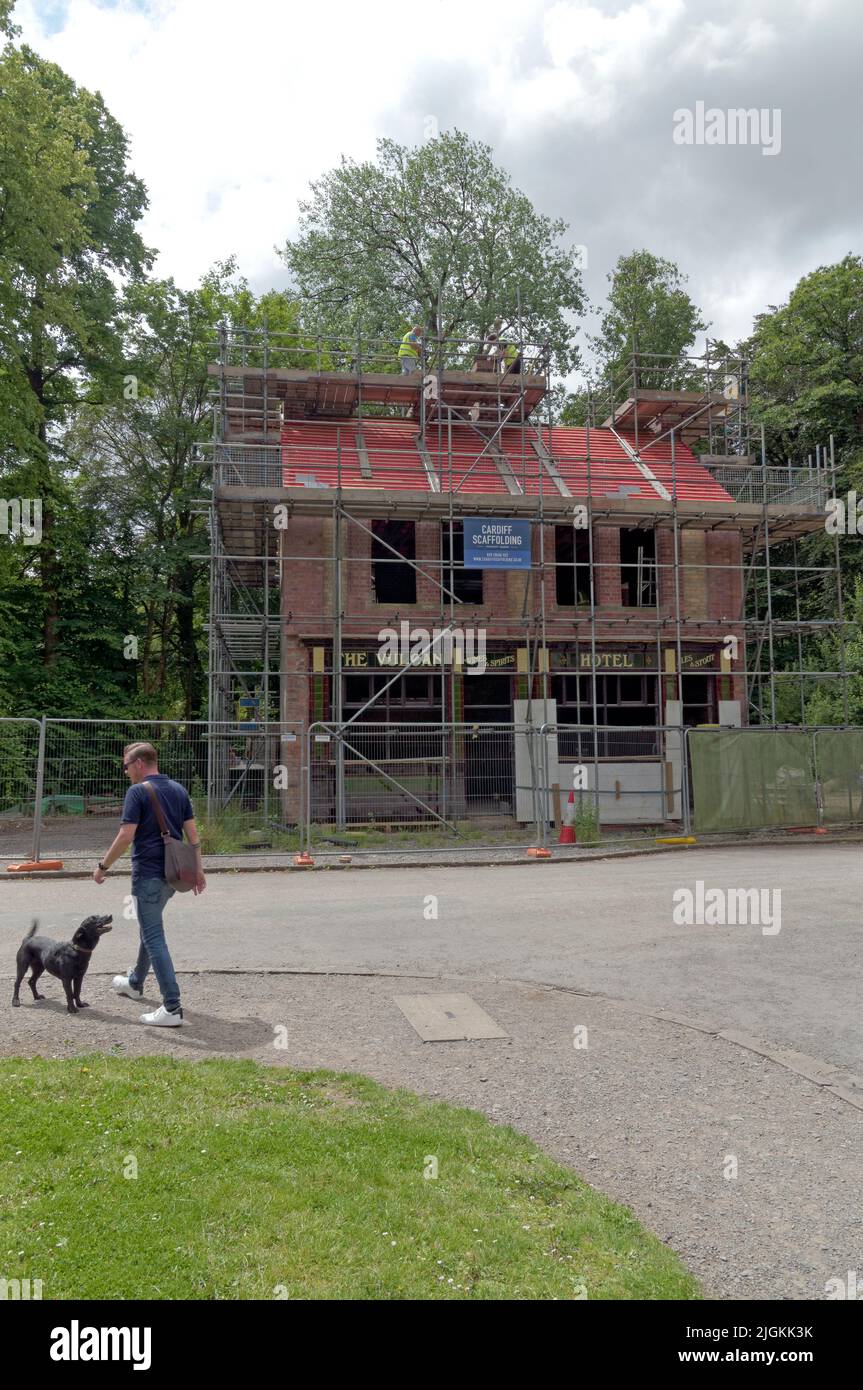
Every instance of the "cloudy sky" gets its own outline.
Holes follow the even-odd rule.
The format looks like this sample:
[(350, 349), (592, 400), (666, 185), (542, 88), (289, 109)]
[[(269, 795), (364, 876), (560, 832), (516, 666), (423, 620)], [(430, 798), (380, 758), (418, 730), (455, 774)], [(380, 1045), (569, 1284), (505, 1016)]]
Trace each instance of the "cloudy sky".
[[(156, 270), (191, 286), (213, 261), (234, 253), (256, 290), (287, 283), (273, 247), (296, 230), (297, 204), (311, 180), (345, 156), (371, 158), (380, 135), (416, 145), (432, 130), (458, 127), (492, 145), (497, 159), (541, 211), (568, 221), (572, 242), (586, 248), (588, 294), (601, 301), (608, 272), (620, 254), (642, 246), (677, 262), (690, 278), (690, 290), (712, 324), (712, 335), (732, 339), (749, 331), (754, 312), (785, 299), (800, 275), (862, 247), (860, 137), (863, 126), (863, 5), (860, 0), (483, 0), (241, 0), (20, 0), (14, 15), (26, 41), (86, 86), (99, 89), (130, 135), (133, 167), (150, 191), (144, 238), (160, 250)], [(756, 107), (767, 115), (758, 144), (680, 143), (683, 110), (696, 114), (699, 102), (707, 112)]]

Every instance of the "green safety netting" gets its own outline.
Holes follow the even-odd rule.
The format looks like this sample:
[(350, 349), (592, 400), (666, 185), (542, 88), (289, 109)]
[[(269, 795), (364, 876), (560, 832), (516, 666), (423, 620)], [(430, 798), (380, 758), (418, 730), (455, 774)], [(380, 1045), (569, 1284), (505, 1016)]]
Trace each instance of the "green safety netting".
[(817, 804), (813, 757), (813, 734), (805, 732), (749, 729), (745, 730), (692, 730), (689, 735), (692, 782), (694, 830), (702, 832), (817, 824)]
[(817, 773), (821, 786), (823, 805), (823, 819), (825, 823), (863, 821), (863, 729), (847, 729), (842, 730), (820, 730), (815, 735), (815, 752)]

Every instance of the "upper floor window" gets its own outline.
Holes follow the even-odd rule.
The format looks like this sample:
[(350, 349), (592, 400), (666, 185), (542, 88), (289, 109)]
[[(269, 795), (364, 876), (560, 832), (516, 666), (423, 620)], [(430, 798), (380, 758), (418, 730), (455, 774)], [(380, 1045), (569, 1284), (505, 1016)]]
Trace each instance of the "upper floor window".
[(374, 537), (372, 544), (372, 575), (374, 596), (378, 603), (416, 603), (416, 568), (408, 562), (416, 559), (415, 521), (389, 519), (372, 521), (371, 527)]
[(442, 581), (444, 586), (463, 602), (478, 604), (483, 603), (483, 570), (473, 568), (467, 569), (463, 568), (464, 554), (463, 521), (453, 521), (452, 526), (452, 555), (450, 555), (450, 523), (445, 520), (442, 524)]
[(590, 538), (587, 530), (568, 525), (555, 525), (555, 569), (556, 601), (558, 605), (590, 605)]
[(654, 530), (634, 528), (620, 530), (620, 562), (621, 604), (628, 607), (654, 607), (657, 601), (656, 560), (656, 534)]

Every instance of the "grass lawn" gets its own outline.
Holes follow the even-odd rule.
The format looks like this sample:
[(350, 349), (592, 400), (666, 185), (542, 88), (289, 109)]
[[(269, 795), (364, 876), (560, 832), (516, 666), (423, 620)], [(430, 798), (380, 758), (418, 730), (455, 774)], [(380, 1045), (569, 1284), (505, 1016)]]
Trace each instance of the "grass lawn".
[(688, 1299), (700, 1297), (697, 1284), (670, 1250), (643, 1229), (629, 1212), (603, 1197), (511, 1130), (494, 1126), (477, 1113), (386, 1089), (361, 1076), (321, 1072), (303, 1073), (241, 1061), (181, 1062), (166, 1058), (127, 1059), (99, 1054), (70, 1060), (0, 1059), (0, 1277), (41, 1279), (43, 1299), (262, 1299), (279, 1298), (446, 1299)]

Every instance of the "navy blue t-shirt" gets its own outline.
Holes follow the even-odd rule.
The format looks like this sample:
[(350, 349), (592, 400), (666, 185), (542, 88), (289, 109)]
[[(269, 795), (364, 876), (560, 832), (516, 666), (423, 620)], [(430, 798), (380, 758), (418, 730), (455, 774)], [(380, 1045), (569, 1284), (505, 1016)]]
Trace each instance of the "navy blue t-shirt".
[[(132, 879), (164, 878), (164, 847), (159, 826), (149, 793), (142, 783), (130, 786), (125, 797), (122, 815), (122, 824), (133, 824), (138, 827), (132, 845)], [(147, 779), (151, 784), (158, 798), (167, 825), (174, 839), (183, 840), (183, 823), (195, 815), (188, 793), (182, 785), (163, 774), (150, 774)]]

